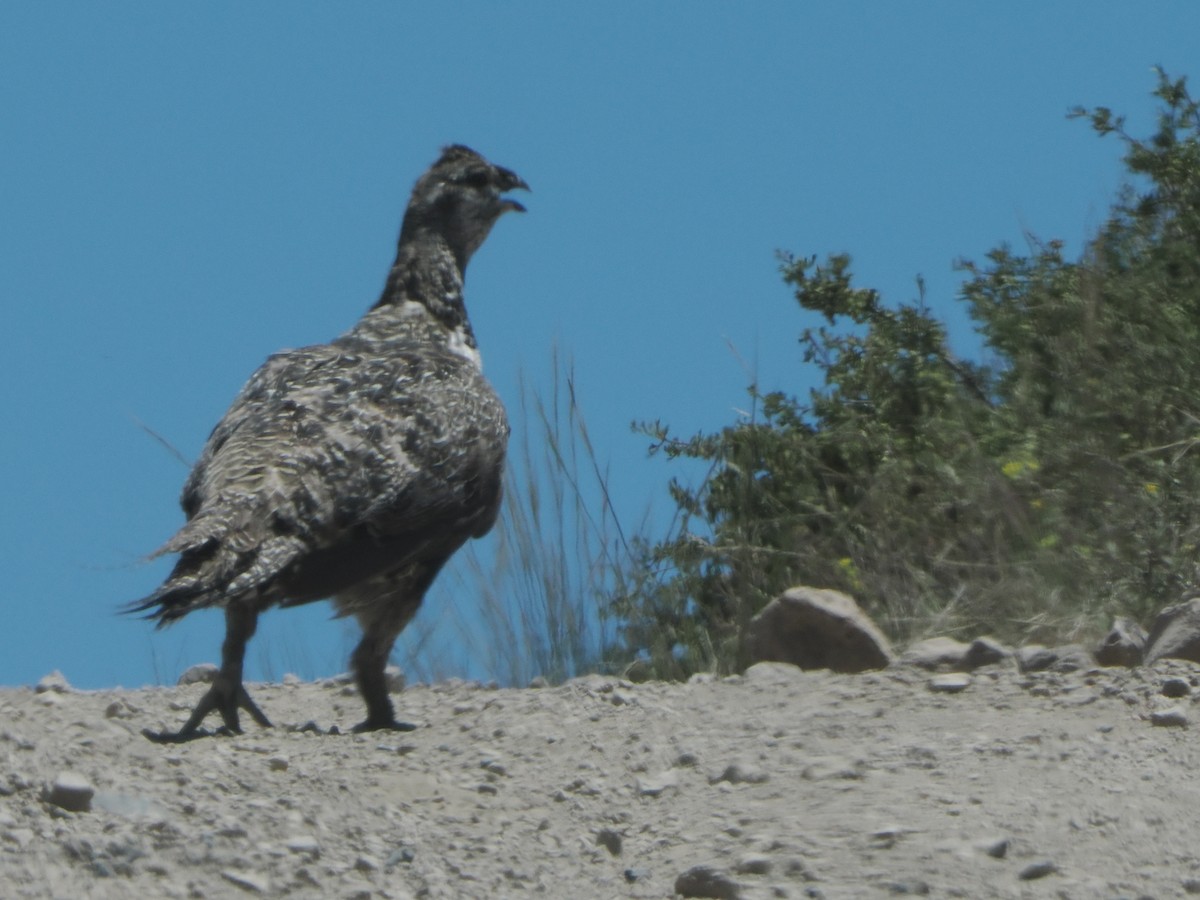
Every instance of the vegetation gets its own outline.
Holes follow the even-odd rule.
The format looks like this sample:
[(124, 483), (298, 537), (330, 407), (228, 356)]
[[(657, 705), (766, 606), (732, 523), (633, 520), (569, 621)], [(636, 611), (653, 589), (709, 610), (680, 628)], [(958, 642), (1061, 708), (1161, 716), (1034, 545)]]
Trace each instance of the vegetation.
[(735, 671), (744, 661), (742, 638), (747, 621), (783, 588), (799, 583), (847, 590), (899, 640), (931, 633), (993, 634), (1013, 640), (1066, 637), (1097, 629), (1115, 611), (1142, 617), (1196, 584), (1200, 528), (1200, 111), (1182, 81), (1158, 73), (1158, 127), (1147, 140), (1135, 138), (1109, 109), (1075, 110), (1098, 134), (1122, 140), (1131, 183), (1079, 260), (1065, 260), (1060, 242), (1032, 240), (1026, 255), (999, 246), (981, 263), (964, 261), (960, 296), (989, 348), (988, 365), (955, 358), (943, 324), (925, 306), (923, 288), (917, 302), (890, 306), (875, 291), (854, 285), (850, 256), (781, 258), (781, 271), (801, 308), (822, 315), (824, 324), (800, 334), (806, 362), (819, 368), (824, 384), (804, 399), (751, 387), (752, 414), (712, 434), (680, 438), (659, 422), (645, 427), (659, 453), (708, 463), (710, 473), (698, 486), (670, 485), (680, 517), (667, 539), (635, 543), (633, 568), (609, 584), (606, 612), (620, 625), (614, 654), (626, 660), (641, 656), (659, 677), (683, 677), (697, 670)]
[(433, 590), (427, 607), (401, 636), (399, 653), (410, 677), (431, 681), (466, 672), (510, 685), (525, 685), (538, 676), (554, 684), (585, 672), (614, 667), (603, 656), (614, 641), (612, 622), (604, 617), (600, 598), (623, 592), (626, 574), (634, 569), (634, 557), (608, 495), (608, 474), (600, 465), (576, 396), (574, 372), (553, 354), (551, 390), (544, 397), (523, 383), (506, 474), (506, 498), (498, 524), (485, 543), (470, 542)]

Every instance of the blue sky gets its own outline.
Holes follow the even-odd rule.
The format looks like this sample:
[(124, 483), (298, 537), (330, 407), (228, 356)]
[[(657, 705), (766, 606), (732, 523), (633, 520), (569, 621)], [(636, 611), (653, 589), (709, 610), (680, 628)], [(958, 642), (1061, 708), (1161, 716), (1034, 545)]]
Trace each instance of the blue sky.
[[(1151, 129), (1155, 63), (1175, 75), (1200, 73), (1200, 4), (1184, 3), (1091, 3), (392, 3), (0, 4), (0, 292), (7, 335), (0, 457), (6, 493), (0, 512), (0, 684), (29, 683), (57, 668), (79, 687), (172, 682), (182, 667), (219, 656), (220, 614), (197, 614), (163, 633), (113, 611), (156, 587), (170, 563), (141, 561), (182, 523), (176, 499), (187, 470), (137, 425), (142, 421), (192, 459), (244, 380), (274, 350), (332, 339), (372, 304), (385, 278), (409, 187), (446, 142), (466, 142), (532, 184), (528, 215), (503, 220), (468, 272), (467, 299), (490, 377), (514, 407), (520, 370), (537, 386), (549, 383), (551, 347), (573, 358), (579, 397), (624, 518), (663, 508), (669, 465), (651, 459), (630, 421), (662, 418), (684, 433), (726, 425), (744, 405), (750, 370), (764, 388), (803, 393), (811, 383), (795, 339), (806, 322), (778, 277), (775, 251), (853, 254), (858, 278), (895, 302), (912, 299), (922, 274), (931, 306), (951, 319), (957, 351), (970, 356), (978, 344), (956, 306), (954, 262), (1030, 232), (1077, 248), (1102, 219), (1121, 179), (1120, 144), (1064, 117), (1070, 106), (1104, 104), (1126, 113), (1136, 134)], [(265, 616), (257, 638), (275, 657), (248, 656), (248, 677), (298, 669), (312, 676), (342, 671), (354, 635), (322, 606)], [(442, 615), (433, 599), (422, 615), (435, 630)]]

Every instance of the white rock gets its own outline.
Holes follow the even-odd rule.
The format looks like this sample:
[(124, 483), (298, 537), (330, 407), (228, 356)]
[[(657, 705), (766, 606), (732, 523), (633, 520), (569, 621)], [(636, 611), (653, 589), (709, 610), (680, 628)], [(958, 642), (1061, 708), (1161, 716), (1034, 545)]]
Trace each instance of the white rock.
[(84, 812), (90, 809), (95, 790), (85, 777), (75, 772), (65, 771), (59, 774), (51, 784), (47, 785), (43, 792), (43, 798), (53, 805), (72, 812)]
[(319, 842), (313, 835), (298, 835), (287, 839), (285, 845), (290, 852), (301, 854), (308, 854), (314, 856), (319, 855), (321, 847)]
[(72, 689), (66, 679), (59, 670), (54, 670), (41, 678), (35, 686), (35, 692), (40, 693), (52, 692), (59, 693), (64, 693)]
[(211, 683), (219, 670), (218, 666), (212, 663), (200, 663), (190, 667), (181, 674), (178, 680), (177, 685), (187, 685), (199, 683)]
[(928, 680), (928, 686), (931, 691), (941, 693), (959, 693), (969, 687), (972, 681), (971, 676), (964, 673), (947, 673), (934, 676)]
[(674, 770), (668, 770), (654, 775), (640, 776), (636, 779), (637, 793), (646, 796), (658, 796), (678, 786), (678, 776)]

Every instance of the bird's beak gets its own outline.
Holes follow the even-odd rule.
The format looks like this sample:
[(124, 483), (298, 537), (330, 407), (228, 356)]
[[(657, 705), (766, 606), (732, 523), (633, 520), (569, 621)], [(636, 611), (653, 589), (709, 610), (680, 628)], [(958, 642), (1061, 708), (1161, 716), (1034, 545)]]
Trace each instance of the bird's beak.
[[(505, 178), (503, 188), (505, 192), (518, 189), (527, 191), (531, 191), (529, 185), (512, 171), (507, 169), (499, 169)], [(510, 210), (524, 213), (526, 210), (523, 204), (509, 197), (502, 197), (501, 203), (504, 210)]]

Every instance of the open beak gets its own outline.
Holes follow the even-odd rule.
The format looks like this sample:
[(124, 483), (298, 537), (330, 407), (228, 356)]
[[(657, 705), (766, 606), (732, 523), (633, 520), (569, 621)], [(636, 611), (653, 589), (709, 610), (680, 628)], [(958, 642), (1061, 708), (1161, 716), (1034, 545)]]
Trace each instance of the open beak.
[[(529, 185), (522, 179), (510, 170), (498, 167), (503, 177), (502, 191), (520, 190), (531, 191)], [(501, 203), (504, 210), (510, 210), (520, 212), (526, 212), (525, 206), (516, 200), (508, 197), (502, 197)]]

